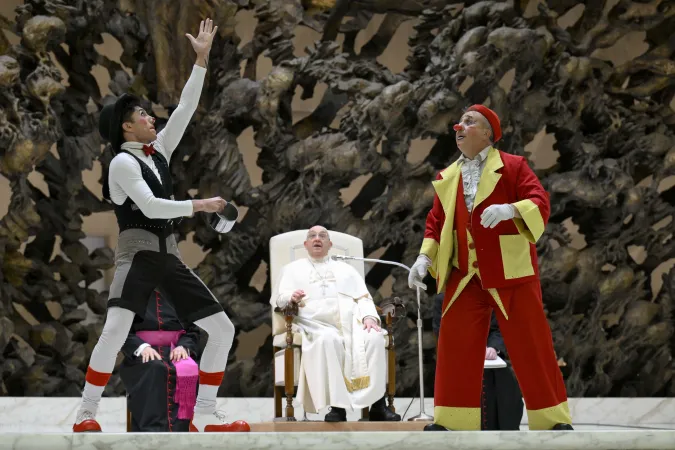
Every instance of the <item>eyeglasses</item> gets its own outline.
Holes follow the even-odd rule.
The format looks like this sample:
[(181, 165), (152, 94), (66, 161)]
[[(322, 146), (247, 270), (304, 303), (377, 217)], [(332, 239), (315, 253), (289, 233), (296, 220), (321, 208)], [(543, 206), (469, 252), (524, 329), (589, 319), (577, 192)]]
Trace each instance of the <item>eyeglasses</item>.
[(317, 234), (315, 233), (311, 233), (307, 235), (307, 239), (310, 240), (316, 239), (318, 237), (317, 236), (322, 240), (327, 240), (328, 238), (328, 234), (324, 232), (322, 232)]

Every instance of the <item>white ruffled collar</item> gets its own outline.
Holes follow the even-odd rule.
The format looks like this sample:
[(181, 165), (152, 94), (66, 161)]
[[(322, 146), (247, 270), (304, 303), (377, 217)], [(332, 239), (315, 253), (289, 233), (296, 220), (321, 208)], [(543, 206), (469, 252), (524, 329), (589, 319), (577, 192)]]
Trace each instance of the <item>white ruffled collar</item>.
[(474, 161), (478, 163), (482, 162), (486, 159), (491, 148), (491, 146), (488, 146), (475, 156), (474, 159), (470, 159), (463, 154), (460, 154), (460, 158), (459, 156), (458, 161), (460, 163), (466, 163)]

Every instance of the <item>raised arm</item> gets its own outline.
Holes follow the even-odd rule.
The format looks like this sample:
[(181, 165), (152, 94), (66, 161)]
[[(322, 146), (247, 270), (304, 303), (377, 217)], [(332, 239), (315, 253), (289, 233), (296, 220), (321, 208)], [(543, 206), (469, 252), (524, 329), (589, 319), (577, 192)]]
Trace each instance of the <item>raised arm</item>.
[(170, 117), (166, 125), (157, 135), (155, 149), (163, 154), (169, 163), (172, 154), (181, 140), (186, 129), (192, 117), (198, 106), (200, 96), (206, 72), (206, 69), (195, 64), (191, 75), (182, 91), (180, 100), (178, 105)]
[(195, 64), (191, 75), (182, 91), (179, 104), (171, 115), (165, 127), (157, 136), (155, 149), (163, 153), (169, 163), (173, 152), (179, 143), (192, 117), (198, 106), (206, 72), (207, 62), (213, 39), (218, 28), (213, 26), (213, 21), (208, 18), (201, 22), (198, 37), (193, 37), (190, 33), (186, 34), (192, 45), (197, 55)]

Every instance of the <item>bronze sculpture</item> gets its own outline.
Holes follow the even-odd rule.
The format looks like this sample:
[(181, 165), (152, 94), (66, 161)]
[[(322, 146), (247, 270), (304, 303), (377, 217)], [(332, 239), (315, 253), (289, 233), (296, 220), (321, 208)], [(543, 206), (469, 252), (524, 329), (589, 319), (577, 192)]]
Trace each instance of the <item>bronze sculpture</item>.
[[(552, 218), (539, 245), (544, 298), (570, 396), (672, 396), (675, 392), (673, 377), (675, 269), (667, 271), (658, 295), (650, 291), (652, 271), (675, 256), (673, 238), (675, 154), (675, 113), (668, 105), (675, 93), (675, 9), (669, 2), (621, 0), (606, 12), (602, 1), (589, 1), (575, 24), (563, 29), (557, 20), (576, 5), (573, 1), (549, 0), (526, 18), (527, 0), (513, 2), (416, 0), (257, 0), (125, 1), (121, 12), (116, 1), (27, 0), (17, 10), (16, 24), (0, 19), (0, 27), (14, 30), (23, 40), (13, 48), (0, 33), (0, 173), (10, 181), (12, 196), (8, 214), (0, 222), (0, 395), (79, 395), (85, 361), (100, 323), (87, 323), (82, 303), (99, 316), (105, 312), (105, 294), (86, 288), (112, 265), (112, 250), (105, 247), (89, 254), (82, 243), (82, 216), (111, 209), (84, 186), (81, 173), (98, 159), (106, 168), (111, 154), (101, 150), (96, 126), (98, 110), (110, 99), (103, 98), (90, 71), (97, 64), (108, 70), (113, 95), (129, 90), (167, 108), (176, 102), (189, 64), (170, 66), (166, 54), (188, 55), (182, 34), (207, 13), (223, 24), (211, 55), (207, 86), (198, 116), (176, 153), (187, 163), (173, 175), (182, 196), (195, 189), (201, 197), (220, 195), (248, 208), (244, 221), (227, 235), (216, 235), (199, 215), (179, 225), (180, 238), (195, 228), (194, 242), (211, 251), (197, 270), (231, 314), (238, 331), (251, 331), (269, 320), (269, 280), (261, 293), (248, 283), (266, 256), (271, 235), (317, 223), (363, 238), (366, 253), (386, 247), (384, 258), (412, 262), (432, 196), (430, 180), (458, 156), (449, 128), (465, 106), (486, 101), (501, 115), (506, 133), (500, 149), (525, 156), (524, 147), (542, 128), (556, 137), (557, 164), (538, 173), (551, 196)], [(269, 338), (253, 360), (231, 362), (232, 376), (220, 392), (229, 396), (272, 396), (271, 342)], [(397, 322), (398, 396), (416, 396), (416, 361), (416, 335), (404, 321)], [(396, 75), (376, 61), (402, 21), (417, 18), (406, 69)], [(644, 55), (617, 67), (592, 55), (633, 31), (645, 31), (649, 49)], [(253, 126), (264, 182), (254, 189), (237, 145), (237, 135)], [(319, 106), (308, 118), (293, 125), (291, 102), (297, 86), (310, 99), (318, 82), (329, 86)], [(394, 277), (393, 290), (406, 304), (415, 301), (402, 271), (374, 267), (366, 280), (375, 291), (390, 274)], [(251, 9), (258, 21), (253, 41), (242, 48), (234, 28), (236, 12)], [(323, 36), (301, 57), (294, 57), (292, 39), (297, 25), (309, 26)], [(438, 142), (424, 161), (412, 164), (405, 161), (412, 138), (436, 138)], [(430, 300), (425, 297), (427, 383), (429, 396), (433, 385), (433, 342)], [(96, 52), (102, 33), (113, 35), (122, 45), (121, 65)], [(357, 55), (354, 40), (375, 14), (385, 14), (381, 28)], [(350, 205), (343, 205), (339, 191), (360, 175), (373, 175)], [(586, 247), (573, 248), (564, 222), (570, 218), (585, 238)], [(261, 53), (272, 59), (274, 69), (259, 81), (254, 67)], [(34, 168), (46, 178), (49, 196), (33, 186), (27, 177)], [(508, 71), (516, 71), (510, 90), (498, 85)], [(640, 246), (648, 256), (636, 261), (627, 248)], [(66, 258), (51, 258), (57, 235)], [(69, 75), (66, 87), (50, 53)], [(63, 312), (55, 318), (45, 304), (58, 303)], [(112, 381), (108, 393), (122, 393), (119, 381)], [(342, 54), (335, 40), (340, 32), (345, 36)], [(345, 110), (336, 129), (331, 126), (340, 110)]]

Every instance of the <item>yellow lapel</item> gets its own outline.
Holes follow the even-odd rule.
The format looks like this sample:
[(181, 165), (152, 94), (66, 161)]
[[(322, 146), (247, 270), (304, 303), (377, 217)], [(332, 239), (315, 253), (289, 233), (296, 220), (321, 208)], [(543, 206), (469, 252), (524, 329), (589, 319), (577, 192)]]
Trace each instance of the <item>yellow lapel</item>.
[(473, 207), (474, 209), (493, 192), (501, 176), (501, 174), (495, 172), (504, 166), (500, 156), (499, 151), (491, 147), (488, 153), (486, 163), (481, 175)]
[(453, 243), (452, 234), (454, 223), (454, 215), (457, 198), (458, 184), (461, 172), (456, 161), (441, 173), (442, 179), (434, 181), (432, 183), (442, 205), (445, 213), (445, 221), (441, 233), (437, 258), (438, 287), (437, 292), (441, 292), (445, 287), (446, 280), (449, 273), (449, 265), (453, 251)]

